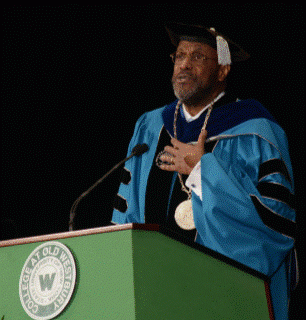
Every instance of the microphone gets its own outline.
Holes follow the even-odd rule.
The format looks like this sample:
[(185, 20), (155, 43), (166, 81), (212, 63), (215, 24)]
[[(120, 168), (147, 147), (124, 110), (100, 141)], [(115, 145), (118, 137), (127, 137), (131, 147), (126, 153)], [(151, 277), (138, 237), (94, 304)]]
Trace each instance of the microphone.
[(117, 164), (102, 177), (98, 180), (88, 189), (77, 198), (73, 204), (70, 211), (69, 230), (69, 231), (73, 231), (74, 221), (75, 216), (76, 212), (76, 209), (80, 201), (87, 195), (99, 184), (104, 180), (114, 171), (123, 164), (131, 158), (135, 156), (139, 157), (141, 155), (149, 150), (149, 148), (147, 144), (137, 144), (132, 150), (131, 154), (129, 156), (122, 160)]
[(148, 145), (146, 144), (139, 144), (135, 146), (132, 150), (132, 154), (136, 155), (134, 156), (139, 156), (148, 151), (149, 149)]

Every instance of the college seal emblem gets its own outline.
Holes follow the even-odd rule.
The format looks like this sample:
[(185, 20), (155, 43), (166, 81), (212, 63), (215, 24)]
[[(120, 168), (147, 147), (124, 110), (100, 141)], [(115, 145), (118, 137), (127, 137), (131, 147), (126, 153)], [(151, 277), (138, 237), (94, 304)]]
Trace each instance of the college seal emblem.
[(74, 259), (70, 251), (66, 246), (59, 242), (54, 241), (52, 242), (47, 242), (39, 246), (30, 254), (25, 263), (22, 270), (19, 283), (19, 294), (22, 305), (25, 311), (32, 319), (41, 320), (45, 320), (52, 319), (62, 312), (69, 302), (74, 290), (76, 279), (76, 268)]

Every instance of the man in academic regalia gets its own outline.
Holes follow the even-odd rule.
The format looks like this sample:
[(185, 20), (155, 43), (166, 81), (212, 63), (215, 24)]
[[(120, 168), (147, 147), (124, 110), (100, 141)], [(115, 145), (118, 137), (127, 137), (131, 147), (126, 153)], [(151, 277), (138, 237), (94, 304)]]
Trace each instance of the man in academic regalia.
[(128, 155), (136, 144), (145, 143), (149, 145), (149, 151), (141, 156), (128, 161), (123, 171), (122, 182), (115, 202), (112, 222), (117, 224), (132, 223), (158, 223), (194, 241), (267, 275), (271, 280), (270, 286), (275, 319), (287, 319), (291, 286), (296, 283), (294, 240), (296, 230), (294, 204), (294, 183), (286, 136), (282, 129), (270, 113), (256, 100), (240, 100), (226, 91), (226, 78), (230, 71), (231, 63), (246, 60), (249, 56), (242, 48), (214, 30), (202, 27), (171, 23), (166, 28), (172, 42), (176, 47), (176, 52), (172, 56), (174, 67), (172, 82), (177, 100), (170, 104), (142, 115), (137, 122), (128, 150)]

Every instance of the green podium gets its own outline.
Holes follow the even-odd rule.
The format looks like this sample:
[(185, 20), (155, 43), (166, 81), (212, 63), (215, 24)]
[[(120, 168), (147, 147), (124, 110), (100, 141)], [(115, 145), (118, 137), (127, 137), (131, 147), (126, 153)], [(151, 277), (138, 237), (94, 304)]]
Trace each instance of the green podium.
[(254, 320), (273, 319), (269, 294), (268, 278), (261, 274), (210, 250), (196, 244), (190, 244), (156, 225), (128, 224), (76, 231), (0, 242), (0, 319), (9, 320), (46, 319), (94, 320), (107, 319), (158, 319), (162, 320), (175, 319), (223, 319), (239, 319)]

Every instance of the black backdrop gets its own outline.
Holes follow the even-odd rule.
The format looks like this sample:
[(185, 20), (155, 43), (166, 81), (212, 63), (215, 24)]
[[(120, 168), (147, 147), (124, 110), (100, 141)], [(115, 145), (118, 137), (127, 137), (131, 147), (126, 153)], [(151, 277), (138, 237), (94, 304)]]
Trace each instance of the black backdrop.
[[(14, 5), (4, 8), (3, 120), (3, 204), (2, 217), (5, 222), (6, 232), (2, 232), (2, 237), (20, 237), (64, 231), (68, 230), (69, 210), (74, 200), (117, 162), (125, 157), (135, 123), (142, 113), (164, 105), (174, 100), (171, 84), (172, 66), (169, 56), (174, 50), (164, 28), (164, 22), (173, 21), (204, 25), (215, 28), (242, 46), (251, 56), (250, 61), (232, 66), (230, 86), (242, 98), (255, 98), (266, 106), (287, 132), (295, 177), (296, 191), (298, 199), (298, 214), (302, 212), (303, 164), (301, 153), (304, 143), (304, 112), (302, 103), (304, 86), (302, 75), (304, 68), (304, 40), (303, 6), (295, 4), (233, 4), (181, 3), (176, 4), (120, 5), (87, 5), (71, 4), (60, 6), (30, 6)], [(80, 203), (77, 211), (76, 228), (80, 229), (108, 225), (111, 218), (113, 199), (119, 185), (119, 173), (115, 173)]]

